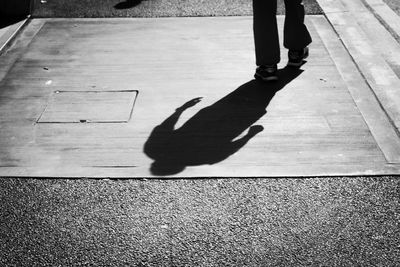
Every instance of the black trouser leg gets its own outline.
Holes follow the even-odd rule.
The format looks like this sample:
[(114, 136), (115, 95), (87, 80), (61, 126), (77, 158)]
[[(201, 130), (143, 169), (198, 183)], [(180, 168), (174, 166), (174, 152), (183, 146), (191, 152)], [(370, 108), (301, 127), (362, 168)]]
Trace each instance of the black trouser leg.
[(256, 60), (256, 65), (271, 65), (279, 63), (280, 59), (280, 51), (278, 31), (276, 17), (277, 4), (277, 0), (253, 0), (253, 25), (255, 46)]
[[(285, 0), (285, 6), (286, 12), (284, 28), (284, 47), (291, 50), (299, 50), (304, 48), (309, 45), (313, 41), (304, 23), (305, 13), (304, 7), (301, 0)], [(268, 1), (270, 0), (263, 0)]]

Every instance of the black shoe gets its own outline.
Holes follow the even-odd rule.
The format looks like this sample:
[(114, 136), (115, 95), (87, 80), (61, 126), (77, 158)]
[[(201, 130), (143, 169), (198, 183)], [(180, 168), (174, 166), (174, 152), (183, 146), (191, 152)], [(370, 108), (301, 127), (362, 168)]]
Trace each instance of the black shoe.
[(277, 71), (277, 66), (276, 64), (274, 65), (265, 65), (257, 67), (254, 77), (263, 81), (274, 81), (278, 80)]
[(308, 47), (305, 48), (301, 50), (289, 50), (288, 55), (289, 60), (287, 66), (294, 67), (300, 67), (303, 65), (304, 61), (309, 55), (309, 51)]

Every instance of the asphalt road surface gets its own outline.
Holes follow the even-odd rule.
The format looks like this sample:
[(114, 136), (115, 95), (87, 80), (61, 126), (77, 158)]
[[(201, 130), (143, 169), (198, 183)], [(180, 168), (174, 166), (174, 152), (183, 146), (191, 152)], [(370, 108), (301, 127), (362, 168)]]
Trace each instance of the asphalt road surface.
[(336, 178), (286, 179), (215, 179), (193, 180), (76, 180), (0, 179), (0, 266), (6, 266), (400, 266), (399, 223), (399, 191), (400, 180), (396, 177), (366, 178)]
[[(160, 17), (193, 16), (229, 16), (252, 15), (252, 0), (142, 0), (52, 0), (45, 1), (35, 0), (34, 11), (33, 15), (36, 17)], [(304, 0), (305, 7), (308, 14), (321, 14), (322, 12), (315, 0)], [(284, 9), (283, 0), (278, 0), (278, 13), (282, 14)]]

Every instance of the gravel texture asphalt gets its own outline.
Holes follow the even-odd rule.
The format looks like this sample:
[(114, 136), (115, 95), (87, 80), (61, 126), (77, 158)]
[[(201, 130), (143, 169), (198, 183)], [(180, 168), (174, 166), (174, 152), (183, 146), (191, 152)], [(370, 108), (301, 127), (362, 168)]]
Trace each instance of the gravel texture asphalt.
[(400, 266), (399, 222), (400, 180), (394, 177), (376, 178), (258, 179), (152, 180), (70, 180), (0, 179), (0, 266), (6, 266)]
[[(33, 15), (36, 17), (156, 17), (199, 16), (229, 16), (252, 15), (252, 0), (48, 0), (43, 2), (42, 0), (34, 0), (34, 11)], [(321, 14), (321, 9), (315, 0), (304, 0), (304, 4), (306, 8), (307, 14)], [(278, 0), (278, 13), (282, 15), (284, 8), (283, 0)]]

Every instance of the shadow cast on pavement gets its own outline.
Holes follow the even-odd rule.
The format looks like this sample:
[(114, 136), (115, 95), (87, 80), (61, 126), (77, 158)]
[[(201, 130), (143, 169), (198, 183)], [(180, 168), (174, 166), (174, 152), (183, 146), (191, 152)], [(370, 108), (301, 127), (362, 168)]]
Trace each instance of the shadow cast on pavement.
[[(144, 153), (154, 160), (150, 169), (152, 174), (158, 176), (179, 174), (188, 166), (196, 166), (206, 164), (214, 164), (224, 160), (241, 149), (251, 139), (265, 129), (260, 125), (252, 125), (266, 114), (266, 108), (276, 93), (301, 74), (304, 70), (285, 68), (278, 71), (279, 81), (267, 83), (256, 80), (252, 80), (244, 84), (212, 105), (202, 109), (176, 130), (175, 126), (184, 111), (201, 101), (201, 97), (193, 99), (177, 108), (175, 112), (159, 125), (154, 128), (144, 146)], [(247, 129), (247, 133), (242, 138), (236, 139)]]
[(134, 7), (140, 4), (143, 0), (127, 0), (123, 2), (121, 2), (119, 3), (114, 6), (115, 9), (129, 9)]

